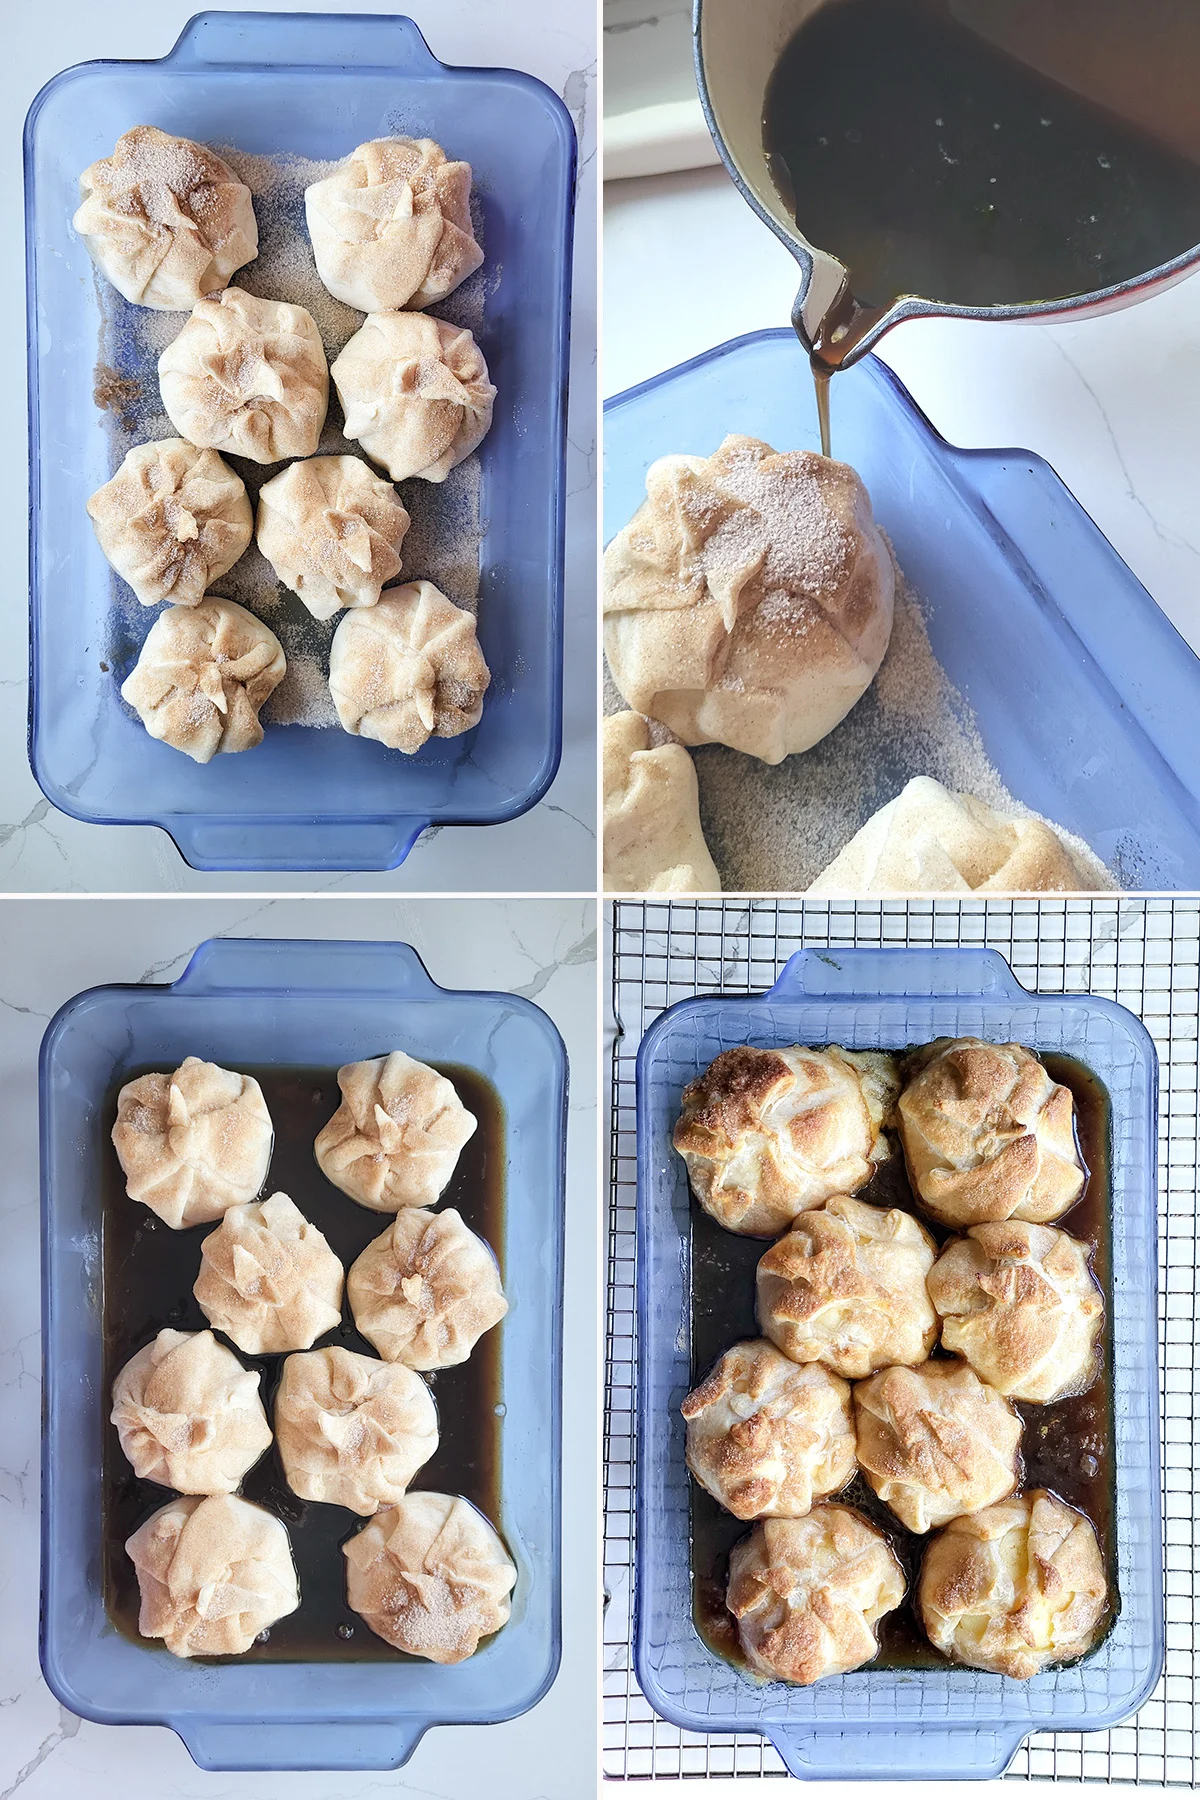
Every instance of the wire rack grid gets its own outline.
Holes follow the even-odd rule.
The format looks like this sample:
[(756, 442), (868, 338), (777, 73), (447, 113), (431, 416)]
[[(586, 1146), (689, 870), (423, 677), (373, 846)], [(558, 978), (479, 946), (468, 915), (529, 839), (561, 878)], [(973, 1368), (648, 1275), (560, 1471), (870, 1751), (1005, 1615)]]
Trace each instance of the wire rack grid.
[(1111, 897), (1083, 900), (814, 902), (618, 900), (611, 908), (612, 1083), (610, 1097), (611, 1192), (608, 1246), (608, 1330), (605, 1407), (605, 1581), (603, 1764), (606, 1777), (628, 1780), (787, 1777), (776, 1751), (762, 1736), (704, 1736), (683, 1731), (654, 1715), (637, 1685), (631, 1654), (635, 1469), (636, 1249), (635, 1057), (644, 1028), (667, 1006), (696, 993), (765, 991), (789, 956), (802, 947), (984, 945), (1000, 950), (1026, 988), (1049, 993), (1089, 993), (1115, 1000), (1142, 1018), (1155, 1041), (1161, 1064), (1159, 1131), (1160, 1336), (1167, 1649), (1165, 1676), (1133, 1721), (1097, 1734), (1038, 1734), (1026, 1741), (1007, 1778), (1193, 1788), (1200, 1777), (1200, 1720), (1196, 1712), (1200, 1657), (1200, 1536), (1197, 1519), (1200, 1418), (1196, 1320), (1198, 1159), (1200, 1128), (1200, 899)]

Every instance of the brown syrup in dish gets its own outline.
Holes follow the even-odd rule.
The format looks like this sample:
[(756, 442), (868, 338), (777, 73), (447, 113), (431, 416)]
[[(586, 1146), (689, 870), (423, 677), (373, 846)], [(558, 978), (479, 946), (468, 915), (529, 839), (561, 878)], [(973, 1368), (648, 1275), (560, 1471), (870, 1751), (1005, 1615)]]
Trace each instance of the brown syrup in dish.
[[(123, 1545), (137, 1528), (172, 1497), (171, 1491), (135, 1477), (107, 1415), (112, 1382), (123, 1364), (162, 1329), (203, 1330), (209, 1326), (192, 1293), (203, 1239), (216, 1223), (175, 1232), (127, 1195), (117, 1156), (109, 1149), (104, 1159), (103, 1237), (104, 1423), (102, 1474), (104, 1593), (108, 1615), (123, 1635), (169, 1654), (158, 1640), (144, 1640), (138, 1634), (139, 1584)], [(367, 1522), (344, 1507), (300, 1500), (288, 1487), (274, 1443), (243, 1480), (240, 1495), (282, 1519), (288, 1529), (299, 1580), (300, 1608), (279, 1621), (237, 1661), (415, 1661), (378, 1638), (346, 1602), (342, 1544)], [(326, 1180), (312, 1155), (314, 1139), (341, 1102), (334, 1068), (245, 1067), (259, 1081), (275, 1128), (275, 1144), (263, 1197), (282, 1190), (325, 1236), (346, 1270), (393, 1217), (360, 1206)], [(411, 1487), (463, 1495), (499, 1527), (501, 1325), (483, 1336), (464, 1365), (427, 1374), (438, 1410), (439, 1449), (414, 1478)], [(502, 1106), (494, 1087), (473, 1068), (437, 1063), (479, 1123), (438, 1206), (452, 1207), (501, 1257), (505, 1198), (505, 1130)], [(270, 1420), (283, 1356), (248, 1357), (229, 1343), (242, 1364), (261, 1372), (260, 1392)], [(378, 1353), (355, 1329), (347, 1300), (341, 1325), (312, 1348), (337, 1345), (375, 1358)], [(106, 1133), (115, 1117), (118, 1087), (113, 1087), (102, 1114)]]
[[(1118, 1608), (1115, 1547), (1111, 1352), (1107, 1330), (1101, 1338), (1101, 1368), (1087, 1392), (1046, 1405), (1014, 1403), (1024, 1423), (1021, 1448), (1023, 1467), (1018, 1493), (1044, 1486), (1087, 1515), (1096, 1528), (1109, 1577), (1110, 1623)], [(768, 1242), (724, 1231), (693, 1199), (691, 1221), (693, 1383), (734, 1343), (760, 1336), (755, 1313), (755, 1270)], [(1075, 1058), (1048, 1052), (1040, 1058), (1053, 1078), (1072, 1090), (1079, 1147), (1089, 1176), (1081, 1201), (1053, 1224), (1091, 1247), (1091, 1267), (1108, 1305), (1111, 1288), (1109, 1143), (1110, 1119), (1107, 1091), (1090, 1070)], [(725, 1599), (730, 1550), (754, 1525), (735, 1518), (694, 1481), (690, 1479), (693, 1618), (701, 1637), (718, 1656), (748, 1671)], [(913, 1598), (926, 1538), (909, 1532), (857, 1472), (847, 1488), (828, 1499), (854, 1506), (887, 1536), (904, 1570), (908, 1586), (902, 1606), (878, 1621), (879, 1655), (866, 1667), (911, 1670), (946, 1666), (947, 1660), (930, 1644), (917, 1618)], [(893, 1153), (858, 1197), (871, 1204), (911, 1211), (940, 1244), (956, 1234), (930, 1220), (915, 1203), (897, 1138), (891, 1136)]]

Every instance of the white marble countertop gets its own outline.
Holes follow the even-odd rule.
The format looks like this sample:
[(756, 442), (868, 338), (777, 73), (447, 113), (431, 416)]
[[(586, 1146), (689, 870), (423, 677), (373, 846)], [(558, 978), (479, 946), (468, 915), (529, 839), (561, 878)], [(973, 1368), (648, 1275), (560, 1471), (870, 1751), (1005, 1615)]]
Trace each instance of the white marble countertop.
[[(528, 814), (507, 824), (482, 828), (444, 827), (425, 834), (401, 869), (381, 874), (234, 876), (191, 871), (165, 834), (153, 827), (91, 826), (58, 813), (38, 790), (26, 758), (27, 632), (24, 574), (17, 574), (0, 620), (0, 891), (236, 891), (338, 889), (345, 891), (593, 891), (595, 886), (595, 528), (596, 14), (591, 0), (396, 0), (245, 0), (255, 10), (408, 13), (422, 27), (436, 56), (452, 64), (516, 67), (532, 73), (561, 95), (574, 118), (581, 147), (576, 224), (568, 465), (564, 738), (561, 768), (546, 798)], [(166, 53), (202, 0), (126, 0), (100, 7), (83, 0), (42, 0), (9, 11), (1, 69), (0, 340), (9, 343), (17, 386), (25, 339), (21, 127), (28, 106), (43, 83), (65, 66), (97, 58), (156, 58)], [(17, 569), (24, 570), (26, 529), (26, 445), (19, 390), (9, 432), (0, 447), (0, 534)]]
[[(1046, 458), (1192, 646), (1200, 652), (1200, 534), (1196, 504), (1197, 458), (1200, 451), (1200, 280), (1193, 278), (1139, 306), (1098, 319), (1049, 326), (933, 320), (907, 323), (882, 341), (881, 352), (943, 436), (962, 447), (1023, 447)], [(722, 167), (689, 173), (606, 184), (603, 385), (610, 395), (739, 334), (787, 324), (798, 280), (793, 258), (743, 201)]]
[[(596, 1767), (598, 1539), (598, 1230), (596, 1102), (596, 909), (591, 901), (280, 900), (263, 902), (185, 898), (167, 906), (155, 901), (10, 901), (4, 906), (5, 970), (0, 979), (0, 1130), (8, 1171), (0, 1196), (5, 1252), (0, 1261), (0, 1372), (4, 1425), (0, 1445), (0, 1795), (42, 1800), (345, 1800), (385, 1794), (436, 1800), (576, 1800), (593, 1791)], [(566, 1041), (572, 1069), (568, 1139), (563, 1452), (563, 1658), (559, 1676), (545, 1699), (525, 1717), (494, 1727), (432, 1729), (398, 1774), (220, 1775), (198, 1771), (180, 1741), (166, 1728), (107, 1727), (80, 1721), (55, 1701), (38, 1671), (39, 1453), (40, 1428), (37, 1059), (41, 1036), (58, 1006), (88, 986), (116, 982), (169, 982), (180, 974), (197, 943), (212, 935), (406, 940), (415, 946), (437, 982), (454, 987), (510, 990), (532, 999), (550, 1015)]]

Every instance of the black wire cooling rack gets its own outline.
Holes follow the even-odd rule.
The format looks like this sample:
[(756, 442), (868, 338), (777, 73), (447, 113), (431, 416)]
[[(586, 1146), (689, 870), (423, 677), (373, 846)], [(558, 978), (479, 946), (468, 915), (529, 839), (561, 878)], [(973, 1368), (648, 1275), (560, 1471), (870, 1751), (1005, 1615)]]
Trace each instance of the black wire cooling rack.
[(1086, 900), (901, 902), (620, 900), (612, 906), (611, 995), (617, 1030), (612, 1052), (611, 1153), (605, 1430), (604, 1772), (624, 1780), (787, 1777), (781, 1761), (765, 1738), (687, 1734), (656, 1716), (639, 1690), (631, 1661), (636, 1333), (634, 1063), (643, 1030), (666, 1006), (695, 993), (765, 991), (790, 955), (802, 947), (983, 944), (1001, 951), (1025, 987), (1044, 992), (1090, 992), (1119, 1002), (1141, 1017), (1154, 1038), (1161, 1061), (1159, 1140), (1160, 1324), (1167, 1642), (1166, 1673), (1155, 1692), (1128, 1726), (1097, 1734), (1038, 1734), (1019, 1753), (1008, 1779), (1194, 1787), (1200, 1774), (1200, 1720), (1196, 1716), (1200, 1582), (1197, 1512), (1197, 1467), (1200, 1451), (1197, 1301), (1200, 971), (1200, 900), (1111, 897)]

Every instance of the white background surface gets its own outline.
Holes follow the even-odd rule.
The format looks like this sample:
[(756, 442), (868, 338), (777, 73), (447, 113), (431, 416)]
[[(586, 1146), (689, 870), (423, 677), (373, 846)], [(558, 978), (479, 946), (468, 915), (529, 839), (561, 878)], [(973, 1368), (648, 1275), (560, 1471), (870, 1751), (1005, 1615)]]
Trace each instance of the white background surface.
[[(12, 566), (0, 624), (0, 891), (279, 890), (592, 890), (595, 884), (594, 613), (595, 478), (596, 16), (594, 0), (320, 0), (241, 0), (247, 9), (340, 12), (407, 12), (423, 28), (435, 56), (450, 63), (517, 67), (536, 75), (562, 97), (573, 116), (580, 142), (567, 481), (566, 662), (563, 759), (557, 779), (540, 805), (516, 821), (486, 828), (446, 828), (426, 834), (399, 871), (373, 875), (232, 876), (195, 873), (156, 827), (89, 826), (56, 812), (39, 792), (26, 759), (26, 444), (19, 396), (0, 447), (0, 534)], [(25, 336), (21, 132), (26, 110), (41, 85), (67, 65), (98, 58), (156, 58), (165, 54), (202, 0), (5, 0), (0, 82), (0, 340), (10, 348), (11, 377), (20, 395)]]
[[(940, 320), (908, 322), (884, 339), (880, 351), (942, 434), (961, 447), (1026, 448), (1046, 458), (1194, 648), (1200, 650), (1200, 282), (1195, 276), (1167, 293), (1111, 316), (1069, 324), (1003, 324)], [(743, 201), (722, 167), (690, 173), (611, 183), (605, 187), (603, 387), (610, 395), (746, 331), (787, 325), (799, 279), (790, 253)], [(605, 42), (615, 77), (606, 94), (607, 111), (676, 95), (689, 44), (677, 27), (678, 0), (666, 5), (661, 23), (634, 0), (605, 0)], [(832, 399), (836, 437), (837, 382)]]
[[(596, 944), (594, 903), (568, 900), (505, 902), (467, 901), (72, 901), (8, 901), (1, 910), (5, 952), (0, 973), (0, 1136), (7, 1166), (0, 1194), (0, 1394), (0, 1795), (28, 1800), (354, 1800), (385, 1794), (424, 1800), (576, 1800), (593, 1792), (596, 1765), (598, 1538), (598, 1205), (596, 1115)], [(399, 1774), (221, 1775), (197, 1771), (180, 1741), (165, 1728), (108, 1727), (81, 1722), (59, 1705), (41, 1680), (37, 1664), (40, 1386), (38, 1243), (37, 1053), (41, 1037), (57, 1007), (90, 985), (176, 979), (199, 941), (214, 935), (402, 939), (413, 944), (442, 986), (510, 990), (533, 1000), (549, 1014), (565, 1038), (570, 1061), (564, 1386), (563, 1576), (564, 1653), (559, 1677), (545, 1699), (526, 1717), (499, 1726), (431, 1730)]]

